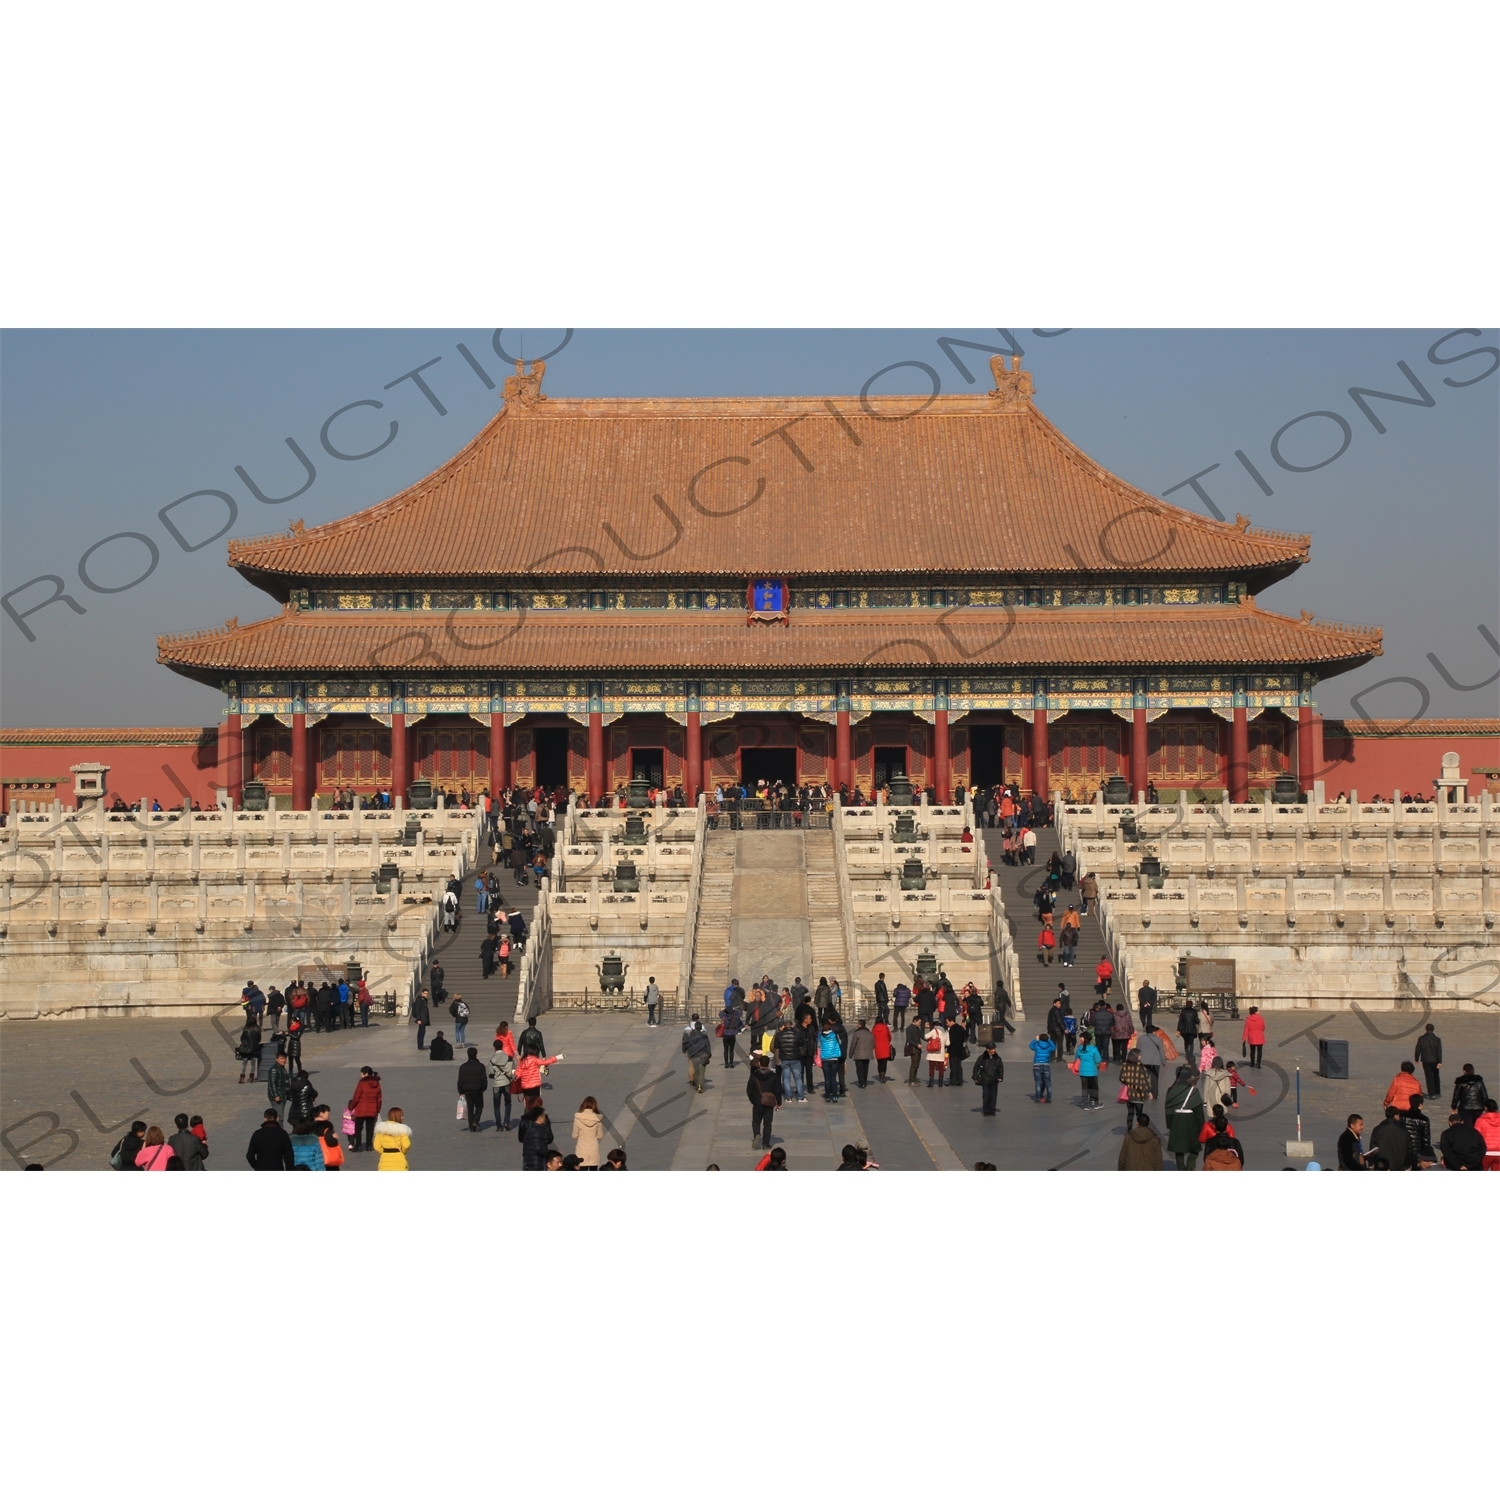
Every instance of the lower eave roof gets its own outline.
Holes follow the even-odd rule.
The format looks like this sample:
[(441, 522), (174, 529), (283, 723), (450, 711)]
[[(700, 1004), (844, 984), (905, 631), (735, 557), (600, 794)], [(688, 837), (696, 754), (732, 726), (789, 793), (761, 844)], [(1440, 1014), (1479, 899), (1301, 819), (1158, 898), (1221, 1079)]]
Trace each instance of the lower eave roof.
[(629, 612), (537, 611), (512, 615), (304, 612), (294, 610), (248, 625), (158, 639), (158, 661), (208, 683), (247, 673), (600, 671), (846, 670), (876, 667), (974, 669), (1129, 667), (1316, 667), (1325, 676), (1357, 666), (1382, 653), (1380, 630), (1266, 613), (1247, 598), (1238, 605), (1014, 610), (967, 608), (948, 610), (794, 612), (788, 623), (750, 624), (738, 613)]

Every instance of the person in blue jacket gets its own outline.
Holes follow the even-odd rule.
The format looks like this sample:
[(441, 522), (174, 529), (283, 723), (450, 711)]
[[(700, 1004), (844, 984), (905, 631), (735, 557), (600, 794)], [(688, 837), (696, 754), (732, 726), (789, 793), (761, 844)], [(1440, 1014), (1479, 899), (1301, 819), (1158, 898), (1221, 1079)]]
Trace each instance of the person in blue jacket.
[(838, 1037), (830, 1021), (824, 1021), (819, 1038), (819, 1056), (825, 1082), (825, 1100), (836, 1101), (840, 1096), (839, 1082), (840, 1064), (843, 1053)]
[(1096, 1110), (1103, 1107), (1100, 1101), (1098, 1077), (1102, 1061), (1100, 1050), (1092, 1041), (1077, 1050), (1076, 1057), (1082, 1088), (1082, 1107), (1086, 1110)]
[(1057, 1050), (1056, 1045), (1044, 1031), (1038, 1034), (1037, 1038), (1028, 1045), (1033, 1054), (1033, 1069), (1034, 1085), (1033, 1102), (1052, 1102), (1050, 1063)]

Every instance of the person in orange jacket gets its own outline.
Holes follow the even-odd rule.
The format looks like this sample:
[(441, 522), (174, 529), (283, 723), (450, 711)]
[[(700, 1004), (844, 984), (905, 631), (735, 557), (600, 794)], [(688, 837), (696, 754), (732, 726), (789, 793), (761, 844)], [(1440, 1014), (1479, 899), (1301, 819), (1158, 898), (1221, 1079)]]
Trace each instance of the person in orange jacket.
[(1383, 1102), (1385, 1107), (1394, 1106), (1404, 1114), (1410, 1107), (1410, 1100), (1415, 1097), (1420, 1099), (1423, 1095), (1423, 1087), (1415, 1075), (1415, 1064), (1409, 1061), (1401, 1063), (1401, 1069), (1396, 1075), (1387, 1091)]

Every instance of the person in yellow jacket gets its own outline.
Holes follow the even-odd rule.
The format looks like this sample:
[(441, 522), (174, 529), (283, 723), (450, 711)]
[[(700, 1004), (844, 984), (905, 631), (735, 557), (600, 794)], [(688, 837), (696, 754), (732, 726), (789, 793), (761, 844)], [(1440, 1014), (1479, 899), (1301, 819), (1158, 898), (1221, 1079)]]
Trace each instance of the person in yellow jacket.
[(411, 1129), (404, 1122), (404, 1115), (402, 1109), (394, 1107), (388, 1110), (386, 1120), (376, 1124), (373, 1140), (373, 1148), (379, 1156), (378, 1171), (408, 1171), (407, 1155), (411, 1144)]

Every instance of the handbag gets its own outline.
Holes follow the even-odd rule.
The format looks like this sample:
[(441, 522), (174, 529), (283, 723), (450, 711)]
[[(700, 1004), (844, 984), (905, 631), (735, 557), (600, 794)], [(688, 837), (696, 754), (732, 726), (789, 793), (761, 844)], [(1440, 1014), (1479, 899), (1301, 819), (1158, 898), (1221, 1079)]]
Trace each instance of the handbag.
[(1080, 1074), (1080, 1065), (1078, 1060), (1075, 1058), (1068, 1062), (1067, 1067), (1069, 1071), (1076, 1075)]
[(461, 1095), (457, 1100), (456, 1115), (456, 1120), (462, 1121), (466, 1119), (467, 1113), (466, 1102)]
[(724, 1025), (721, 1021), (715, 1028), (715, 1036), (718, 1038), (723, 1038), (725, 1030)]
[(1122, 1085), (1117, 1096), (1117, 1102), (1128, 1102), (1130, 1097), (1128, 1086)]
[(941, 1039), (937, 1037), (932, 1037), (927, 1040), (926, 1049), (928, 1054), (940, 1053), (943, 1049)]

